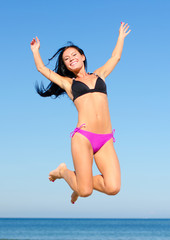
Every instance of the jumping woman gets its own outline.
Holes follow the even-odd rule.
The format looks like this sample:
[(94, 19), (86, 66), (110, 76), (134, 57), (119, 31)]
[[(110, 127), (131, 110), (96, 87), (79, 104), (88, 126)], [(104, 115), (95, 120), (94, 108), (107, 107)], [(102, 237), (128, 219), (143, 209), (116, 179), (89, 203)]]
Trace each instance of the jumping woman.
[[(39, 54), (40, 42), (38, 38), (32, 40), (31, 46), (37, 70), (48, 79), (51, 81), (47, 88), (37, 86), (37, 91), (40, 95), (45, 97), (55, 95), (56, 97), (66, 92), (68, 96), (73, 102), (78, 112), (78, 121), (77, 126), (74, 131), (70, 134), (71, 138), (71, 149), (75, 172), (68, 169), (65, 163), (61, 163), (57, 168), (49, 173), (49, 180), (53, 182), (57, 179), (63, 178), (69, 185), (73, 191), (71, 198), (71, 202), (74, 204), (78, 197), (87, 197), (91, 195), (94, 189), (109, 195), (115, 195), (120, 191), (121, 181), (120, 166), (114, 147), (113, 142), (115, 142), (114, 135), (114, 130), (112, 130), (111, 122), (108, 105), (107, 91), (105, 81), (106, 77), (111, 73), (120, 60), (122, 52), (125, 37), (130, 33), (129, 26), (122, 21), (119, 31), (119, 36), (111, 57), (103, 66), (97, 69), (92, 73), (87, 73), (86, 68), (87, 64), (85, 55), (83, 50), (73, 44), (60, 48), (54, 56), (50, 60), (57, 56), (58, 56), (54, 72), (45, 66)], [(101, 174), (99, 175), (93, 176), (92, 171), (93, 157), (98, 168)]]

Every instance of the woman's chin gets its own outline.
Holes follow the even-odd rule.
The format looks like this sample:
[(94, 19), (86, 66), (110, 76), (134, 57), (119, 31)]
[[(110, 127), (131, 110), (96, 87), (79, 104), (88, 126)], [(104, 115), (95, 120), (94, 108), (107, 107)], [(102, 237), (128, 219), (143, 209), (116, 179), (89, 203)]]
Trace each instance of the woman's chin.
[(74, 66), (69, 69), (69, 70), (74, 73), (75, 72), (79, 72), (81, 69), (82, 68), (78, 66)]

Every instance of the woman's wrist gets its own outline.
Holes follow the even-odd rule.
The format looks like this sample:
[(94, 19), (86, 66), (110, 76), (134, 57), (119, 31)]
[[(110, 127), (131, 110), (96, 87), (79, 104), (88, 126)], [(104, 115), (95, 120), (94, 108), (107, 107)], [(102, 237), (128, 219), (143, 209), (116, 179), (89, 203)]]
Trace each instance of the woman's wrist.
[(39, 49), (34, 49), (32, 50), (33, 54), (39, 53)]
[(126, 37), (121, 34), (119, 34), (118, 39), (125, 41), (124, 40), (125, 38)]

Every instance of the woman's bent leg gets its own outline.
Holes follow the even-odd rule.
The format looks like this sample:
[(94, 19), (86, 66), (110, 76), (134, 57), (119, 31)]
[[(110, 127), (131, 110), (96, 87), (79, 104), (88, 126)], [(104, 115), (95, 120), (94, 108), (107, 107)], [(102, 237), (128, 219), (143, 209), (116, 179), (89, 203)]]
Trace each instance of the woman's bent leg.
[(77, 132), (71, 140), (71, 147), (73, 160), (75, 171), (71, 171), (66, 167), (65, 163), (60, 164), (59, 167), (52, 171), (49, 175), (49, 179), (50, 181), (54, 181), (57, 179), (64, 178), (66, 182), (67, 182), (74, 192), (73, 193), (71, 198), (71, 202), (73, 203), (77, 200), (78, 196), (85, 197), (86, 197), (92, 194), (93, 188), (92, 164), (93, 162), (93, 151), (91, 145), (87, 139), (85, 137), (78, 133)]
[(77, 190), (78, 195), (82, 197), (90, 196), (93, 190), (93, 176), (92, 172), (93, 156), (93, 151), (90, 143), (87, 138), (80, 134), (81, 133), (76, 133), (73, 138), (72, 136), (71, 142), (71, 146), (73, 161), (76, 174)]
[(94, 156), (95, 161), (98, 168), (102, 175), (92, 176), (93, 151), (90, 143), (85, 137), (78, 133), (76, 133), (72, 139), (72, 154), (75, 172), (68, 169), (64, 163), (60, 164), (58, 168), (51, 172), (49, 177), (50, 181), (54, 181), (60, 178), (64, 178), (71, 188), (72, 188), (73, 192), (71, 199), (72, 204), (77, 200), (78, 196), (85, 197), (89, 196), (92, 193), (93, 189), (105, 193), (109, 195), (113, 195), (117, 194), (120, 190), (121, 180), (120, 168), (119, 163), (113, 144), (113, 139), (111, 139), (102, 146), (102, 147)]
[(120, 190), (121, 182), (121, 177), (119, 161), (115, 152), (113, 144), (113, 139), (110, 139), (109, 141), (105, 143), (102, 147), (94, 156), (95, 161), (98, 168), (102, 175), (98, 175), (93, 178), (94, 189), (101, 192), (105, 193), (109, 195), (113, 195), (117, 194)]

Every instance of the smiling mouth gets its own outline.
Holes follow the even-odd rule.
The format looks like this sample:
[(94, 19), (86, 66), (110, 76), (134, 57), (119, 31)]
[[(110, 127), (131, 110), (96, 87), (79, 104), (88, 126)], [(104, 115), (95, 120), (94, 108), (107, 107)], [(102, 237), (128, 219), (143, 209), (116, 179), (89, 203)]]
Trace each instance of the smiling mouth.
[(74, 61), (74, 62), (69, 65), (72, 66), (73, 66), (77, 64), (77, 61)]

